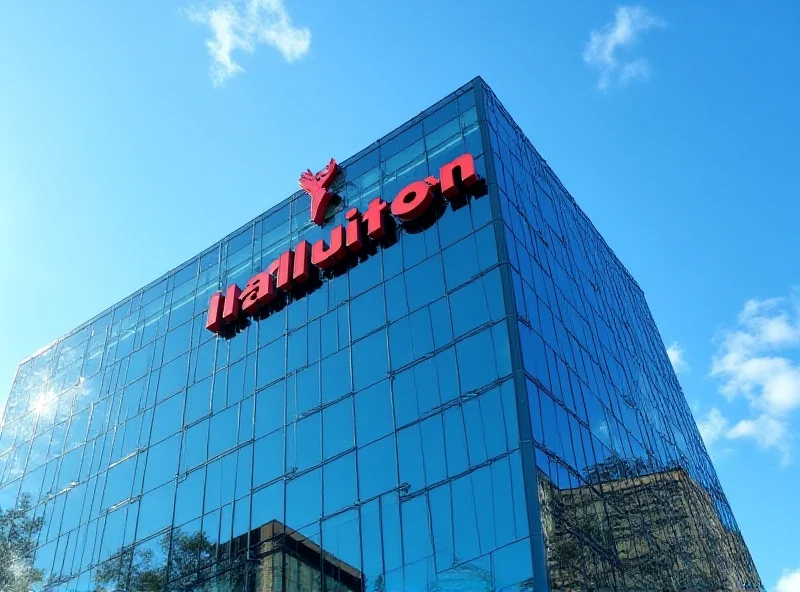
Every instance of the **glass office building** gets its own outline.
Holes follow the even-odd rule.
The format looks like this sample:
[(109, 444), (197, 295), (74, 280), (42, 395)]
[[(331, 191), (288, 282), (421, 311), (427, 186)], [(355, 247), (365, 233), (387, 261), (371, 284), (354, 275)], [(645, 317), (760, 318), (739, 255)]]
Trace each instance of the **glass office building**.
[[(340, 165), (319, 195), (333, 198), (316, 225), (307, 193), (299, 191), (210, 248), (19, 364), (0, 430), (0, 536), (0, 589), (78, 591), (285, 591), (762, 590), (760, 580), (712, 466), (641, 290), (484, 82), (478, 78)], [(248, 300), (259, 277), (267, 299)], [(377, 196), (393, 204), (369, 218)]]

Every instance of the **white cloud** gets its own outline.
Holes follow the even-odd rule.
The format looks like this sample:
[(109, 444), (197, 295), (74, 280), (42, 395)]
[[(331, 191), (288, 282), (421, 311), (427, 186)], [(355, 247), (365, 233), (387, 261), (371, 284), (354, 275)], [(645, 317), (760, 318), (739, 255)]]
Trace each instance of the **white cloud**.
[(246, 53), (253, 53), (258, 44), (266, 44), (276, 48), (287, 61), (291, 62), (301, 58), (308, 52), (311, 40), (311, 32), (306, 28), (298, 28), (293, 26), (282, 0), (250, 0), (228, 1), (223, 0), (210, 7), (187, 10), (186, 14), (191, 21), (206, 25), (211, 29), (212, 37), (205, 42), (211, 57), (210, 75), (215, 86), (220, 86), (229, 78), (245, 70), (234, 60), (234, 53), (241, 50)]
[(788, 425), (785, 421), (766, 415), (761, 415), (755, 419), (746, 419), (740, 421), (726, 433), (726, 438), (731, 439), (749, 438), (754, 440), (758, 446), (764, 449), (774, 448), (781, 453), (781, 465), (786, 466), (791, 463), (791, 438)]
[(752, 300), (747, 302), (738, 318), (738, 329), (723, 331), (719, 336), (720, 346), (712, 361), (711, 375), (723, 379), (722, 393), (730, 398), (745, 396), (754, 408), (773, 416), (782, 416), (800, 407), (800, 366), (786, 355), (786, 350), (800, 344), (800, 315), (798, 310), (791, 299)]
[(788, 465), (791, 460), (793, 433), (790, 424), (791, 413), (800, 408), (800, 366), (791, 354), (800, 344), (800, 313), (794, 295), (790, 297), (748, 301), (738, 316), (737, 327), (718, 333), (718, 349), (712, 360), (711, 375), (723, 380), (719, 391), (730, 400), (743, 396), (748, 403), (753, 415), (739, 421), (724, 434), (727, 439), (750, 439), (763, 449), (773, 449), (780, 453), (782, 465)]
[(598, 89), (607, 90), (615, 79), (622, 85), (636, 79), (645, 79), (649, 76), (650, 70), (648, 61), (643, 58), (628, 60), (620, 57), (621, 51), (634, 45), (643, 33), (653, 28), (660, 28), (666, 26), (666, 21), (653, 14), (646, 8), (640, 5), (618, 6), (615, 11), (614, 21), (607, 24), (600, 30), (593, 30), (583, 53), (583, 61), (599, 71)]
[(621, 84), (624, 85), (633, 80), (638, 79), (648, 79), (650, 72), (649, 62), (646, 59), (640, 58), (624, 65), (621, 70), (619, 78)]
[(782, 576), (776, 586), (776, 592), (800, 592), (800, 568), (793, 571), (785, 570)]
[(666, 350), (670, 361), (676, 374), (680, 374), (684, 372), (688, 372), (690, 368), (685, 358), (685, 351), (677, 342), (673, 342)]
[(697, 421), (698, 428), (707, 448), (711, 448), (727, 431), (729, 424), (728, 420), (723, 416), (719, 409), (715, 407), (710, 410), (706, 417)]

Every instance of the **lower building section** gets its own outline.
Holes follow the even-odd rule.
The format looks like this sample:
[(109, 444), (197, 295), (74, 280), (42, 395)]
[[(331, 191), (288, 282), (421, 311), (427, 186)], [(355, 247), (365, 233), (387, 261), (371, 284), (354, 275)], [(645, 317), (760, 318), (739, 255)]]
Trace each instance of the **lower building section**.
[(722, 524), (709, 496), (681, 467), (654, 473), (645, 467), (616, 463), (593, 468), (589, 479), (598, 485), (561, 488), (544, 474), (540, 473), (540, 493), (543, 503), (549, 567), (552, 590), (699, 590), (710, 591), (755, 589), (751, 582), (758, 582), (758, 574), (746, 565), (747, 550), (740, 535)]
[[(255, 592), (296, 591), (320, 592), (324, 590), (340, 592), (363, 592), (364, 586), (361, 571), (324, 550), (314, 542), (277, 521), (273, 521), (235, 539), (217, 545), (203, 531), (191, 532), (179, 529), (159, 538), (146, 548), (124, 550), (105, 564), (97, 573), (96, 582), (98, 589), (108, 589), (145, 591), (178, 590), (251, 590)], [(256, 544), (250, 556), (247, 551), (250, 541)]]

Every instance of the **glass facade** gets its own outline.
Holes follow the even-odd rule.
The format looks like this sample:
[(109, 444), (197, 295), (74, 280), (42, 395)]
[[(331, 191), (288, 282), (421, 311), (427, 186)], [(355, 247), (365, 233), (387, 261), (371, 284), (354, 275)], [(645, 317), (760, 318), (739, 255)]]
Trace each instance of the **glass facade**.
[[(209, 249), (20, 364), (0, 430), (0, 509), (9, 544), (0, 564), (0, 589), (85, 591), (194, 590), (212, 591), (587, 590), (733, 590), (762, 588), (639, 288), (485, 84), (478, 78), (342, 164), (331, 191), (339, 197), (323, 227), (310, 221), (308, 196), (300, 191)], [(424, 217), (392, 226), (392, 232), (323, 272), (301, 291), (286, 291), (264, 313), (221, 336), (205, 329), (210, 297), (233, 283), (243, 286), (290, 248), (329, 238), (332, 226), (346, 225), (350, 207), (363, 209), (379, 195), (388, 201), (410, 183), (428, 178), (465, 153), (472, 154), (483, 190), (447, 202), (440, 194)]]

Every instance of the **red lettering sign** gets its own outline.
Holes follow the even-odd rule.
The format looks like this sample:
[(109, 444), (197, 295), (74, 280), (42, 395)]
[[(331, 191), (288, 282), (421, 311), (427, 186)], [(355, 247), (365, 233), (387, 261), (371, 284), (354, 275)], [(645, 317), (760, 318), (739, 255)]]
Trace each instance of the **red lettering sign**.
[(219, 292), (213, 294), (211, 298), (207, 317), (206, 326), (207, 329), (218, 334), (223, 327), (222, 314), (223, 305), (224, 301), (221, 293)]
[(474, 186), (478, 181), (478, 176), (475, 170), (474, 160), (470, 154), (464, 154), (453, 161), (441, 167), (440, 174), (441, 191), (444, 196), (449, 199), (454, 197), (460, 193), (464, 189), (468, 189)]
[(349, 250), (353, 252), (358, 252), (364, 245), (363, 231), (361, 218), (361, 214), (356, 208), (352, 208), (345, 214), (345, 218), (348, 222), (346, 230), (346, 245)]
[(330, 246), (326, 241), (321, 239), (312, 246), (311, 263), (321, 269), (328, 269), (340, 261), (346, 256), (345, 233), (345, 229), (341, 226), (337, 226), (331, 230), (330, 241)]
[(241, 302), (239, 298), (241, 294), (241, 290), (236, 284), (232, 284), (228, 288), (224, 299), (222, 317), (223, 322), (227, 324), (235, 322), (239, 317), (241, 310)]
[(309, 280), (311, 276), (311, 244), (304, 240), (297, 245), (294, 253), (293, 276), (293, 281), (298, 284), (302, 284)]
[(279, 258), (274, 261), (266, 268), (266, 272), (276, 276), (277, 284), (277, 288), (282, 291), (288, 291), (291, 287), (292, 283), (293, 263), (294, 253), (290, 250), (283, 253)]
[(269, 271), (264, 271), (250, 279), (245, 288), (239, 296), (241, 303), (241, 311), (248, 316), (253, 316), (262, 308), (269, 304), (276, 297), (276, 288), (274, 276)]
[[(228, 287), (224, 295), (220, 291), (211, 296), (206, 324), (208, 330), (219, 334), (237, 322), (256, 315), (265, 308), (278, 296), (278, 292), (289, 293), (294, 286), (306, 283), (321, 270), (330, 269), (347, 257), (348, 253), (357, 253), (364, 249), (369, 240), (379, 241), (386, 236), (390, 212), (403, 223), (415, 220), (431, 209), (439, 192), (448, 200), (474, 189), (479, 180), (471, 154), (465, 154), (439, 168), (440, 179), (430, 176), (423, 180), (414, 182), (403, 188), (390, 204), (379, 197), (372, 200), (363, 214), (354, 207), (345, 212), (346, 225), (332, 228), (328, 240), (319, 240), (313, 246), (304, 240), (293, 249), (284, 252), (261, 272), (252, 278), (242, 291), (235, 283)], [(311, 218), (316, 224), (323, 225), (326, 211), (333, 196), (328, 190), (339, 171), (336, 161), (332, 159), (327, 167), (315, 175), (309, 170), (300, 177), (300, 184), (311, 197)]]
[(407, 221), (415, 219), (425, 213), (433, 203), (433, 192), (431, 186), (424, 181), (416, 181), (403, 188), (391, 204), (391, 211), (394, 216), (403, 221)]
[(372, 239), (377, 241), (381, 239), (385, 236), (386, 228), (386, 215), (390, 209), (390, 205), (379, 197), (371, 201), (366, 212), (362, 218), (367, 224), (367, 235)]

